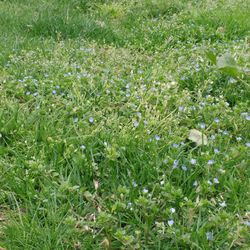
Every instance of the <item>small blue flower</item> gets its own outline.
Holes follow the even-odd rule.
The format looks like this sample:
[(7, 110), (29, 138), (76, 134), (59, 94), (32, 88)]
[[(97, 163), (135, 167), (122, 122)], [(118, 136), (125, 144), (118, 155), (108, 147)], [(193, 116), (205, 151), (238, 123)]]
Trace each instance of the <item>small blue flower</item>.
[(213, 140), (217, 139), (216, 138), (216, 135), (211, 135), (210, 139)]
[(219, 184), (219, 182), (218, 178), (213, 178), (213, 182), (216, 184)]
[(220, 152), (218, 148), (215, 148), (214, 151), (214, 153), (218, 154)]
[(200, 123), (199, 125), (201, 129), (205, 129), (206, 127), (205, 123)]
[(85, 145), (81, 145), (80, 147), (83, 151), (84, 149), (85, 151), (86, 147)]
[(133, 125), (136, 129), (139, 125), (139, 124), (136, 120), (133, 124)]
[(168, 219), (168, 224), (170, 227), (173, 226), (174, 222), (171, 218), (169, 221)]
[(73, 120), (74, 123), (77, 123), (78, 121), (78, 117), (74, 117)]
[(144, 122), (145, 127), (148, 123), (145, 119)]
[(190, 164), (195, 165), (197, 163), (196, 159), (192, 159), (194, 158), (190, 159)]
[(243, 139), (240, 137), (236, 137), (237, 142), (238, 141), (241, 141)]
[(212, 241), (213, 239), (213, 233), (211, 232), (206, 232), (206, 236), (207, 240)]
[(220, 119), (219, 121), (219, 118), (215, 118), (214, 121), (214, 122), (219, 123)]
[(212, 165), (216, 162), (212, 159), (210, 160), (209, 160), (207, 164), (210, 165)]
[(178, 110), (181, 112), (183, 112), (185, 108), (184, 106), (179, 106)]
[(248, 116), (250, 115), (246, 116), (246, 120), (249, 121), (250, 121), (250, 116)]
[(158, 141), (162, 138), (158, 135), (155, 135), (155, 139)]
[(95, 118), (91, 117), (90, 116), (89, 121), (91, 124), (94, 123), (94, 119)]
[(56, 85), (56, 89), (60, 89), (60, 86), (58, 85)]
[(179, 160), (178, 162), (178, 160), (174, 160), (174, 162), (172, 168), (174, 169), (178, 167)]
[(179, 148), (179, 144), (175, 143), (173, 143), (172, 146), (174, 148)]
[(130, 202), (128, 202), (127, 207), (127, 208), (131, 208), (132, 207), (132, 203)]
[(194, 181), (193, 184), (194, 187), (198, 186), (198, 182), (196, 181)]
[(148, 189), (144, 188), (143, 191), (143, 193), (147, 194), (149, 192)]
[(247, 142), (245, 145), (248, 147), (250, 147), (250, 142)]
[(29, 95), (31, 94), (30, 91), (28, 91), (24, 94)]
[(185, 165), (181, 165), (183, 166), (181, 167), (183, 171), (187, 171), (187, 167)]

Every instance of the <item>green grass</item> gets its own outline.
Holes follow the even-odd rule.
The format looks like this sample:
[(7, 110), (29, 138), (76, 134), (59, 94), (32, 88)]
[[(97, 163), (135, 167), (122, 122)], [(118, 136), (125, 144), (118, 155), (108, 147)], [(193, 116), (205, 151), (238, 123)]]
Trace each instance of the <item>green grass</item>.
[[(10, 250), (23, 249), (151, 249), (249, 249), (250, 198), (249, 143), (250, 120), (249, 102), (250, 98), (249, 75), (250, 64), (249, 55), (250, 13), (249, 1), (172, 0), (120, 1), (55, 0), (51, 1), (3, 0), (0, 4), (0, 193), (0, 247)], [(191, 128), (199, 130), (208, 138), (208, 144), (199, 146), (188, 139)], [(222, 68), (217, 58), (226, 58), (227, 52), (231, 55)]]

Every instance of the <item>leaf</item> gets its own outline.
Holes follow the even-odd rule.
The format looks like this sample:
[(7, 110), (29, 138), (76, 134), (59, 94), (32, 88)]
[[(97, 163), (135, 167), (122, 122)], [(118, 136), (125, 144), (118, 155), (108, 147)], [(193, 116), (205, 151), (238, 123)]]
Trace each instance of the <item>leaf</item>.
[(216, 64), (218, 68), (219, 69), (225, 73), (231, 75), (231, 76), (235, 76), (239, 74), (239, 67), (238, 67), (236, 62), (232, 56), (228, 53), (226, 53), (221, 56), (217, 58), (217, 62)]
[(97, 190), (99, 187), (99, 182), (97, 180), (93, 180), (93, 182), (95, 190)]
[(216, 65), (216, 55), (210, 50), (206, 52), (207, 59), (208, 58), (211, 62), (212, 64)]
[(206, 145), (208, 144), (208, 140), (206, 135), (198, 130), (194, 129), (191, 129), (189, 135), (188, 139), (196, 144), (197, 146)]
[(87, 201), (91, 201), (93, 198), (92, 194), (88, 191), (85, 191), (83, 195), (84, 195), (84, 196)]

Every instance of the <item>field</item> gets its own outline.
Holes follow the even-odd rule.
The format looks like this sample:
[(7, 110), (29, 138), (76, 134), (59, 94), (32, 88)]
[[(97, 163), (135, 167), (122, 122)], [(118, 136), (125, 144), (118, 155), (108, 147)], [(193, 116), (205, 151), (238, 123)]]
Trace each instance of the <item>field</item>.
[(0, 249), (12, 250), (109, 249), (202, 249), (250, 249), (250, 47), (250, 0), (57, 0), (0, 0), (0, 222)]

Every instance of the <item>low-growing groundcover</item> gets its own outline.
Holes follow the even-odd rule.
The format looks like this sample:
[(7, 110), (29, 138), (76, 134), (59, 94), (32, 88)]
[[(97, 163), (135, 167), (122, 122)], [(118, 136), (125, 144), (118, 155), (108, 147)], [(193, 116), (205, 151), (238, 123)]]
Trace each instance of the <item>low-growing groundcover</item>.
[(184, 249), (250, 249), (250, 170), (249, 166), (250, 150), (250, 117), (249, 54), (250, 6), (249, 1), (171, 0), (106, 1), (68, 0), (37, 1), (33, 0), (2, 0), (0, 4), (1, 39), (0, 48), (0, 248), (13, 250), (20, 249)]

